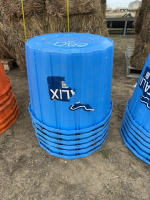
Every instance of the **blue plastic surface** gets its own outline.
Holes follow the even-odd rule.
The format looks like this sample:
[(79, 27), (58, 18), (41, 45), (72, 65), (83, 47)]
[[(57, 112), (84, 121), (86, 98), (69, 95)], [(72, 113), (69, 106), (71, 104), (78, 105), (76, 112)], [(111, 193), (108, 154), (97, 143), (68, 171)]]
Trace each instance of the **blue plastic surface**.
[(143, 138), (147, 141), (150, 141), (150, 132), (149, 134), (146, 130), (142, 129), (144, 128), (142, 127), (136, 123), (129, 112), (128, 108), (127, 106), (126, 113), (126, 118), (129, 122), (132, 129), (136, 132)]
[[(39, 129), (41, 126), (42, 131), (44, 129), (54, 133), (57, 133), (65, 135), (70, 136), (70, 139), (72, 134), (73, 136), (78, 134), (81, 135), (81, 133), (86, 133), (86, 137), (88, 137), (91, 135), (87, 136), (87, 133), (97, 129), (101, 127), (102, 126), (104, 126), (111, 117), (112, 113), (112, 101), (110, 107), (110, 111), (109, 113), (105, 118), (104, 120), (94, 126), (92, 126), (88, 128), (77, 130), (66, 130), (56, 129), (48, 126), (44, 124), (37, 119), (36, 118), (36, 117), (32, 111), (30, 105), (29, 107), (29, 111), (32, 119), (34, 123), (40, 126)], [(80, 135), (79, 137), (81, 137)]]
[[(80, 145), (79, 144), (75, 145), (63, 145), (59, 144), (59, 141), (57, 141), (57, 143), (52, 142), (46, 138), (46, 140), (44, 136), (45, 135), (40, 134), (39, 135), (37, 131), (36, 133), (36, 137), (40, 140), (47, 144), (47, 145), (51, 147), (55, 147), (59, 149), (66, 150), (78, 150), (85, 149), (85, 152), (91, 145), (92, 147), (95, 143), (95, 146), (103, 137), (105, 133), (106, 135), (106, 132), (108, 136), (108, 129), (106, 130), (104, 130), (106, 131), (101, 134), (100, 132), (100, 136), (95, 137), (94, 139), (89, 142), (84, 144), (84, 143)], [(67, 143), (70, 144), (70, 142)]]
[(99, 145), (99, 146), (92, 147), (94, 148), (90, 151), (86, 153), (81, 154), (80, 155), (77, 151), (75, 155), (65, 155), (60, 151), (54, 152), (56, 151), (50, 150), (52, 149), (48, 147), (50, 146), (45, 145), (42, 141), (38, 140), (41, 147), (45, 150), (50, 154), (54, 156), (55, 156), (67, 159), (75, 159), (89, 156), (90, 155), (96, 151), (100, 149), (106, 140), (108, 136), (107, 134), (103, 139)]
[(135, 127), (131, 121), (129, 119), (127, 113), (124, 119), (124, 121), (127, 125), (131, 131), (132, 132), (134, 133), (132, 134), (136, 133), (136, 134), (135, 138), (136, 136), (140, 142), (144, 144), (142, 145), (148, 146), (149, 149), (150, 145), (150, 138), (146, 137), (145, 134), (144, 134), (140, 131), (136, 128), (138, 127)]
[(42, 123), (38, 121), (35, 117), (31, 115), (33, 126), (35, 129), (36, 136), (39, 142), (40, 146), (52, 155), (68, 159), (72, 159), (84, 157), (89, 155), (93, 153), (101, 147), (105, 141), (108, 136), (109, 126), (110, 122), (110, 118), (112, 110), (111, 110), (109, 115), (108, 115), (106, 119), (101, 122), (101, 126), (96, 128), (94, 126), (94, 129), (89, 132), (79, 132), (73, 135), (73, 134), (69, 135), (67, 132), (67, 134), (63, 134), (58, 132), (60, 130), (58, 130), (54, 132), (49, 131), (50, 127), (46, 126), (46, 130), (43, 126), (42, 128)]
[(125, 143), (130, 150), (138, 157), (145, 162), (150, 165), (150, 55), (149, 55), (142, 72), (133, 95), (129, 101), (128, 101), (124, 117), (121, 128), (121, 134)]
[[(57, 34), (50, 34), (39, 36), (29, 39), (26, 45), (26, 50), (27, 66), (29, 86), (31, 109), (36, 119), (45, 125), (54, 129), (66, 131), (71, 131), (80, 130), (97, 126), (104, 120), (106, 119), (110, 112), (111, 108), (111, 91), (113, 67), (114, 46), (114, 42), (108, 38), (96, 35), (75, 33), (59, 33)], [(76, 104), (79, 103), (83, 106), (76, 110), (70, 110), (70, 108), (75, 108)], [(56, 84), (57, 80), (60, 82)]]
[(81, 149), (78, 147), (75, 148), (77, 149), (69, 149), (67, 150), (60, 146), (59, 149), (57, 146), (57, 148), (51, 145), (50, 144), (48, 141), (45, 141), (38, 137), (38, 141), (40, 141), (48, 148), (52, 151), (59, 154), (60, 153), (67, 156), (73, 156), (77, 154), (85, 154), (91, 151), (101, 145), (106, 137), (107, 135), (108, 137), (108, 132), (106, 133), (105, 131), (105, 135), (104, 133), (99, 139), (98, 142), (97, 142), (92, 145), (91, 145), (88, 147)]
[[(137, 137), (139, 136), (133, 131), (132, 132), (132, 128), (131, 130), (130, 128), (126, 122), (124, 120), (124, 123), (122, 125), (122, 129), (124, 129), (126, 131), (128, 136), (136, 145), (137, 146), (141, 149), (141, 151), (145, 153), (150, 154), (150, 150), (150, 145), (146, 144), (146, 142), (144, 142), (140, 139), (141, 140), (137, 140), (141, 137)], [(149, 154), (149, 159), (150, 157), (150, 156)]]
[[(129, 111), (133, 118), (135, 122), (145, 130), (150, 133), (150, 54), (146, 62), (143, 70), (141, 74), (141, 76), (139, 80), (135, 90), (134, 93), (129, 102)], [(141, 99), (143, 95), (145, 99), (145, 102), (142, 102)], [(146, 76), (144, 75), (147, 69), (148, 69)]]
[(124, 141), (128, 148), (139, 158), (145, 162), (150, 165), (150, 134), (147, 132), (135, 122), (130, 113), (128, 109), (129, 107), (129, 101), (126, 108), (126, 110), (123, 121), (121, 126), (121, 130), (120, 131)]
[(128, 143), (132, 145), (132, 147), (134, 147), (137, 152), (144, 158), (148, 160), (149, 158), (150, 160), (150, 156), (142, 150), (140, 144), (139, 146), (136, 142), (132, 140), (128, 131), (122, 126), (122, 133), (123, 131), (125, 138), (126, 136), (126, 141), (127, 139)]
[(123, 132), (121, 128), (121, 131), (120, 131), (125, 144), (126, 144), (127, 147), (140, 159), (149, 165), (150, 165), (150, 159), (146, 159), (141, 153), (142, 153), (140, 149), (127, 137), (124, 131)]
[[(53, 143), (55, 139), (56, 140), (58, 141), (56, 142), (61, 144), (65, 143), (67, 145), (81, 144), (86, 143), (96, 138), (94, 137), (98, 135), (97, 133), (101, 134), (107, 130), (108, 130), (109, 126), (109, 122), (108, 120), (107, 124), (102, 127), (99, 128), (95, 130), (91, 131), (87, 133), (82, 134), (81, 132), (81, 134), (77, 134), (69, 136), (70, 135), (64, 135), (58, 132), (57, 134), (44, 129), (39, 128), (39, 126), (38, 124), (34, 124), (33, 127), (34, 127), (36, 132), (41, 135), (45, 135), (42, 137), (46, 137), (45, 138), (52, 141)], [(61, 143), (62, 141), (63, 143)]]

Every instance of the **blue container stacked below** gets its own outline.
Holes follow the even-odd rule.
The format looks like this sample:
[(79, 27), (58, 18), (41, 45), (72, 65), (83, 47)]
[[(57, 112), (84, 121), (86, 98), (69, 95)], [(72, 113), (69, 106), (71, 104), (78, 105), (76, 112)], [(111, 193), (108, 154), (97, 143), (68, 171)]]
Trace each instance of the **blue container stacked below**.
[(132, 97), (128, 102), (124, 118), (122, 123), (121, 130), (121, 134), (125, 143), (130, 150), (139, 158), (145, 162), (150, 165), (150, 54), (149, 56), (146, 63), (139, 80), (136, 88)]
[(35, 130), (37, 138), (41, 147), (54, 156), (70, 159), (78, 158), (87, 156), (99, 149), (103, 144), (107, 138), (112, 110), (111, 91), (113, 66), (114, 42), (107, 38), (101, 36), (89, 34), (69, 33), (71, 34), (61, 33), (57, 34), (50, 34), (39, 36), (29, 39), (26, 45), (26, 51), (28, 78), (30, 95), (30, 103), (29, 110), (31, 115), (33, 126)]

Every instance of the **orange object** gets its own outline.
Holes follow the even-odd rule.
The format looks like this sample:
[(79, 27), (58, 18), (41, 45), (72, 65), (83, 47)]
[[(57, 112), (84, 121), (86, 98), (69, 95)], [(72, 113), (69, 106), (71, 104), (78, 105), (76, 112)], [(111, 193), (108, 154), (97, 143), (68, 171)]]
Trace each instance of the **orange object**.
[(10, 99), (3, 104), (2, 105), (0, 108), (0, 119), (3, 119), (10, 111), (10, 109), (11, 111), (14, 105), (16, 100), (15, 99), (13, 95), (12, 95)]
[(0, 125), (0, 134), (1, 134), (8, 129), (11, 125), (15, 123), (18, 117), (19, 114), (18, 105), (10, 117), (1, 124), (3, 125)]
[(0, 119), (0, 126), (2, 126), (4, 122), (10, 118), (13, 114), (16, 109), (18, 109), (18, 106), (16, 101), (15, 104), (7, 115), (2, 119)]
[[(10, 90), (11, 89), (12, 89), (11, 85), (10, 78), (6, 77), (8, 82), (7, 86), (4, 88), (2, 89), (4, 90), (0, 90), (0, 101), (4, 99), (2, 98), (5, 98), (8, 94)], [(0, 84), (2, 87), (1, 81), (2, 81), (0, 78)]]
[(5, 72), (1, 62), (0, 60), (0, 94), (1, 96), (1, 92), (4, 90), (5, 90), (6, 87), (8, 87), (9, 83)]
[(11, 94), (12, 94), (12, 93), (11, 89), (12, 90), (10, 78), (7, 77), (1, 62), (0, 60), (0, 107), (1, 105), (1, 104), (9, 99)]
[(17, 119), (18, 115), (19, 115), (19, 111), (15, 96), (14, 95), (12, 89), (10, 78), (7, 77), (3, 68), (1, 61), (0, 62), (0, 134), (7, 130)]
[(3, 97), (0, 96), (0, 107), (1, 107), (3, 103), (10, 99), (13, 94), (12, 88), (11, 87)]

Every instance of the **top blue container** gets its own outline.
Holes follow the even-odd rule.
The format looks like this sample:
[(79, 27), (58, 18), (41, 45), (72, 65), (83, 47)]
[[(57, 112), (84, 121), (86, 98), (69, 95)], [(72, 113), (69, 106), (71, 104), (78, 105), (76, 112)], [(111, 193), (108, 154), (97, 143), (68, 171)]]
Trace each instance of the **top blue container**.
[(150, 133), (150, 54), (144, 66), (142, 73), (135, 90), (133, 95), (129, 102), (129, 111), (135, 121), (143, 128), (148, 132)]
[(60, 33), (56, 34), (50, 34), (39, 36), (29, 39), (26, 45), (26, 49), (27, 67), (29, 84), (31, 109), (37, 119), (48, 126), (53, 128), (65, 130), (79, 130), (93, 126), (99, 123), (107, 117), (111, 110), (111, 91), (113, 67), (114, 46), (114, 42), (108, 38), (96, 35), (89, 34), (69, 33)]

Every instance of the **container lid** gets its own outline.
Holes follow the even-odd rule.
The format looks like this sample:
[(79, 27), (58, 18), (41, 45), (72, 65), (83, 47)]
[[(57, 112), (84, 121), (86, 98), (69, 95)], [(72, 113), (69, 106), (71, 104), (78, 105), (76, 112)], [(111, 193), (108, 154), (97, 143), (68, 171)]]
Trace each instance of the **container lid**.
[(68, 54), (77, 53), (88, 53), (96, 51), (104, 50), (110, 47), (114, 46), (114, 41), (110, 40), (109, 38), (98, 35), (91, 34), (85, 33), (55, 33), (53, 34), (49, 34), (37, 36), (32, 38), (27, 41), (26, 46), (27, 48), (27, 46), (32, 49), (41, 51), (46, 52), (51, 52)]

